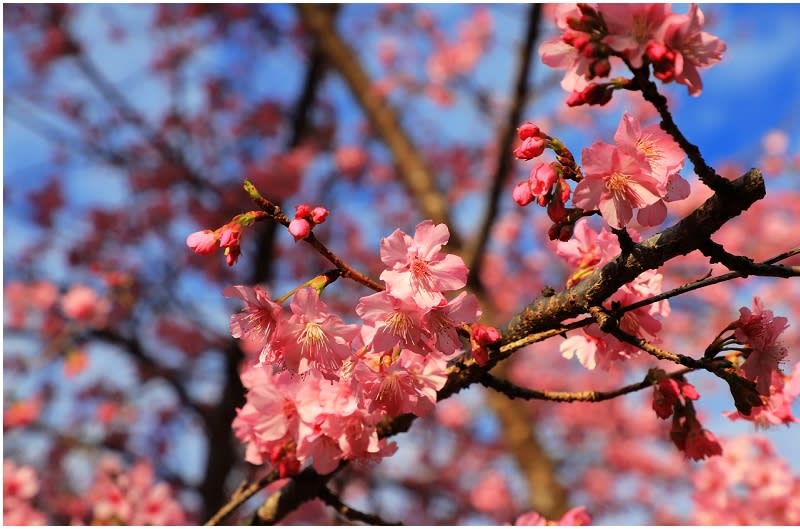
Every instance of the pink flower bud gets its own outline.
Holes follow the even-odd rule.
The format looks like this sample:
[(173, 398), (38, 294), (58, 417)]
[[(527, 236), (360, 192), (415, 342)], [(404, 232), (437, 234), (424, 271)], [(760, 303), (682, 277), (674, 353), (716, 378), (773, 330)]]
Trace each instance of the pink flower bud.
[(307, 204), (301, 204), (296, 206), (295, 219), (300, 219), (309, 217), (312, 213), (312, 208)]
[(566, 101), (567, 106), (572, 107), (580, 106), (586, 103), (581, 92), (573, 91), (568, 97)]
[(209, 255), (214, 253), (217, 243), (217, 237), (215, 233), (208, 229), (192, 233), (187, 237), (186, 242), (187, 246), (191, 248), (196, 253), (202, 255)]
[(528, 181), (530, 189), (533, 195), (540, 197), (549, 193), (556, 180), (557, 176), (556, 172), (550, 164), (541, 163), (537, 163), (531, 170)]
[(518, 205), (522, 206), (526, 206), (532, 201), (534, 197), (532, 193), (528, 181), (522, 181), (517, 184), (512, 192), (512, 198)]
[(224, 248), (234, 247), (238, 247), (240, 242), (241, 229), (238, 225), (232, 226), (227, 224), (223, 229), (220, 239), (220, 246)]
[(314, 208), (311, 212), (311, 218), (315, 224), (320, 224), (325, 221), (329, 214), (329, 211), (323, 207), (319, 206)]
[(540, 130), (537, 126), (530, 122), (526, 122), (518, 128), (518, 135), (520, 140), (524, 140), (528, 138), (534, 137), (538, 137), (540, 134)]
[(476, 342), (481, 345), (490, 345), (500, 340), (501, 336), (499, 330), (491, 326), (477, 323), (472, 325), (471, 330), (471, 335), (473, 339)]
[(529, 160), (538, 156), (543, 153), (546, 145), (544, 139), (537, 137), (528, 137), (512, 152), (518, 159)]
[(299, 219), (295, 219), (289, 224), (288, 229), (296, 241), (298, 240), (307, 238), (311, 232), (311, 224), (306, 220), (301, 218)]

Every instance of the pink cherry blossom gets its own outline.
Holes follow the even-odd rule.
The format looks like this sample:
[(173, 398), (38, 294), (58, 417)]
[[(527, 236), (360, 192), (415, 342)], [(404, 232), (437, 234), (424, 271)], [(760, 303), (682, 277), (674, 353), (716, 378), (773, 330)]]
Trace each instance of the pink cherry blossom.
[(602, 41), (616, 51), (623, 52), (635, 69), (642, 66), (642, 58), (648, 43), (655, 35), (672, 10), (669, 4), (610, 4), (600, 3), (598, 9), (608, 29), (608, 34)]
[(735, 331), (736, 339), (741, 343), (749, 346), (751, 350), (741, 368), (746, 378), (756, 382), (758, 391), (763, 395), (769, 396), (773, 370), (777, 370), (780, 363), (787, 357), (788, 349), (776, 339), (788, 326), (787, 319), (783, 317), (774, 317), (772, 311), (764, 309), (760, 300), (757, 296), (753, 302), (753, 311), (745, 307), (740, 309), (740, 318), (735, 323)]
[(284, 446), (286, 442), (295, 439), (298, 426), (297, 402), (294, 397), (303, 379), (286, 371), (274, 375), (268, 366), (251, 366), (242, 373), (242, 381), (247, 393), (245, 405), (237, 410), (237, 414), (233, 422), (233, 428), (236, 435), (245, 445), (245, 459), (252, 464), (261, 465), (272, 453), (274, 448)]
[(602, 266), (621, 253), (618, 238), (605, 228), (598, 232), (591, 228), (589, 221), (585, 219), (581, 219), (575, 223), (574, 236), (568, 241), (560, 241), (556, 243), (556, 254), (572, 266), (580, 268), (593, 268)]
[(206, 229), (192, 233), (187, 237), (186, 242), (187, 246), (191, 248), (196, 253), (202, 255), (209, 255), (213, 254), (217, 247), (218, 239), (216, 232)]
[(269, 360), (275, 334), (281, 315), (282, 310), (280, 306), (270, 299), (269, 293), (260, 286), (250, 287), (238, 285), (240, 286), (230, 286), (223, 290), (223, 295), (227, 297), (237, 297), (245, 302), (245, 306), (241, 312), (232, 315), (230, 321), (231, 335), (235, 338), (254, 340), (260, 346), (259, 363), (263, 364)]
[(370, 401), (369, 411), (380, 410), (391, 416), (408, 413), (423, 417), (433, 410), (437, 400), (437, 391), (443, 387), (446, 380), (447, 363), (444, 359), (434, 356), (423, 357), (407, 349), (403, 349), (397, 355), (372, 355), (357, 365), (353, 375), (355, 380), (363, 387), (365, 397)]
[(385, 291), (361, 298), (356, 308), (356, 312), (368, 326), (362, 327), (362, 337), (366, 331), (369, 339), (365, 338), (365, 342), (371, 344), (374, 351), (379, 352), (392, 348), (396, 345), (414, 350), (420, 354), (425, 354), (424, 346), (429, 336), (428, 330), (422, 328), (422, 321), (425, 311), (418, 306), (412, 301), (397, 298)]
[(413, 299), (421, 308), (429, 308), (439, 304), (444, 298), (442, 291), (459, 289), (465, 286), (468, 271), (462, 259), (457, 256), (440, 252), (441, 247), (449, 241), (449, 230), (445, 224), (434, 225), (432, 221), (426, 220), (417, 225), (413, 239), (398, 229), (381, 241), (381, 258), (388, 269), (381, 273), (380, 278), (385, 281), (389, 291), (396, 297)]
[(344, 324), (339, 317), (329, 312), (327, 306), (320, 299), (316, 290), (312, 288), (304, 288), (297, 291), (291, 304), (292, 315), (286, 324), (287, 332), (296, 341), (284, 345), (284, 357), (294, 357), (294, 360), (286, 359), (287, 364), (299, 359), (299, 374), (313, 368), (319, 369), (322, 374), (330, 378), (337, 378), (336, 372), (351, 353), (350, 343), (358, 332), (357, 326)]
[(632, 219), (632, 209), (646, 207), (660, 200), (659, 182), (653, 177), (649, 164), (644, 156), (638, 151), (616, 147), (601, 142), (597, 142), (583, 151), (583, 165), (586, 177), (574, 188), (573, 204), (586, 210), (599, 209), (607, 223), (618, 230), (623, 227)]
[(437, 354), (450, 358), (461, 351), (461, 342), (458, 336), (457, 327), (465, 323), (473, 323), (480, 317), (481, 313), (477, 298), (472, 294), (464, 292), (448, 302), (443, 302), (432, 308), (424, 317), (423, 324), (432, 338), (429, 345)]
[(614, 137), (617, 146), (636, 150), (644, 155), (650, 167), (652, 176), (658, 181), (660, 200), (639, 210), (637, 216), (638, 222), (644, 226), (655, 226), (663, 222), (667, 213), (667, 209), (664, 203), (687, 198), (690, 191), (689, 183), (678, 174), (684, 164), (685, 154), (670, 136), (656, 125), (652, 125), (642, 129), (637, 119), (626, 113), (620, 123)]
[(724, 454), (699, 465), (691, 475), (694, 490), (692, 494), (696, 523), (706, 525), (782, 525), (795, 526), (800, 524), (800, 511), (796, 501), (800, 494), (800, 481), (795, 477), (786, 461), (779, 458), (769, 440), (761, 436), (742, 436), (724, 441)]
[(701, 9), (695, 4), (691, 4), (688, 14), (672, 14), (666, 19), (657, 36), (675, 55), (674, 62), (674, 78), (676, 82), (686, 85), (690, 95), (697, 96), (702, 92), (702, 81), (699, 74), (698, 69), (708, 67), (719, 62), (727, 48), (726, 44), (719, 38), (702, 31), (704, 23), (704, 16)]
[[(539, 48), (539, 54), (543, 63), (555, 69), (565, 69), (566, 73), (561, 82), (562, 88), (568, 92), (581, 91), (587, 86), (590, 73), (590, 69), (593, 59), (584, 57), (576, 47), (565, 42), (560, 35), (542, 42)], [(562, 33), (570, 29), (567, 23), (569, 16), (578, 18), (582, 15), (575, 4), (559, 4), (555, 11), (556, 24)]]
[(694, 400), (699, 399), (699, 395), (694, 387), (686, 381), (666, 377), (662, 370), (658, 370), (659, 382), (654, 387), (652, 406), (658, 417), (662, 419), (668, 418), (672, 415), (675, 404), (682, 404), (686, 401), (683, 399)]
[(174, 498), (170, 487), (165, 482), (157, 482), (151, 466), (146, 461), (139, 461), (126, 472), (115, 458), (105, 458), (98, 467), (97, 474), (87, 496), (92, 506), (92, 524), (117, 523), (127, 525), (185, 525), (188, 521), (182, 507)]

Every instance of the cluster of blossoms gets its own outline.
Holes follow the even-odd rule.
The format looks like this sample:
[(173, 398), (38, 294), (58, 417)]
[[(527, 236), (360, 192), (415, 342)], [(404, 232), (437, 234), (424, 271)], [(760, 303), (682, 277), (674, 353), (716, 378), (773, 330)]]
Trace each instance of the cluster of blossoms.
[(312, 208), (307, 204), (301, 204), (296, 207), (295, 217), (289, 224), (288, 229), (296, 241), (307, 238), (315, 225), (320, 224), (327, 219), (329, 212), (326, 208), (319, 206)]
[(45, 514), (35, 508), (32, 503), (39, 491), (39, 482), (35, 472), (30, 466), (17, 466), (13, 460), (3, 460), (3, 525), (47, 525), (47, 519)]
[(667, 377), (665, 371), (658, 369), (653, 369), (650, 375), (658, 382), (654, 385), (653, 402), (652, 406), (658, 417), (662, 419), (672, 418), (672, 425), (670, 433), (670, 438), (677, 448), (685, 453), (688, 458), (700, 460), (723, 453), (719, 442), (711, 432), (703, 428), (695, 412), (692, 401), (698, 400), (700, 396), (695, 387), (687, 382), (683, 377)]
[[(447, 362), (463, 351), (457, 329), (475, 322), (481, 314), (475, 296), (463, 292), (449, 301), (443, 293), (464, 288), (468, 271), (462, 259), (439, 251), (449, 238), (447, 226), (426, 221), (419, 224), (413, 238), (399, 230), (381, 241), (380, 256), (386, 267), (380, 277), (385, 283), (386, 290), (361, 298), (356, 309), (362, 325), (348, 324), (331, 312), (319, 296), (325, 285), (312, 282), (294, 292), (288, 311), (259, 287), (234, 286), (224, 292), (246, 302), (243, 311), (231, 317), (232, 336), (253, 342), (259, 351), (259, 364), (247, 368), (242, 377), (248, 390), (246, 403), (234, 420), (234, 430), (247, 446), (247, 460), (257, 465), (269, 460), (284, 475), (290, 475), (309, 462), (319, 473), (331, 472), (341, 460), (372, 459), (391, 453), (395, 447), (378, 438), (378, 424), (385, 418), (408, 412), (422, 417), (434, 409), (437, 391), (445, 385)], [(486, 362), (486, 346), (500, 338), (496, 329), (476, 325), (471, 337), (477, 362)]]
[(692, 473), (694, 512), (695, 523), (702, 525), (777, 525), (796, 526), (800, 524), (800, 478), (794, 476), (786, 461), (780, 458), (766, 438), (758, 436), (746, 436), (724, 442), (724, 454), (707, 462)]
[[(756, 297), (753, 301), (753, 308), (741, 307), (739, 318), (726, 327), (724, 331), (733, 331), (731, 335), (719, 337), (714, 343), (718, 350), (741, 351), (744, 360), (739, 367), (740, 373), (743, 377), (755, 383), (756, 390), (762, 397), (763, 406), (755, 406), (747, 416), (740, 411), (728, 412), (727, 416), (733, 420), (744, 419), (764, 427), (777, 424), (788, 424), (798, 420), (792, 415), (791, 404), (800, 393), (800, 367), (796, 366), (791, 376), (785, 376), (780, 368), (781, 362), (786, 358), (788, 351), (786, 347), (778, 338), (788, 326), (788, 320), (784, 317), (776, 317), (771, 310), (765, 310), (760, 299)], [(738, 343), (743, 349), (734, 348)]]
[[(171, 488), (165, 482), (156, 482), (151, 466), (142, 460), (126, 472), (116, 457), (106, 457), (101, 460), (92, 486), (83, 498), (64, 502), (64, 513), (72, 525), (83, 525), (87, 521), (93, 525), (184, 525), (189, 522), (179, 503), (174, 498)], [(39, 492), (39, 481), (32, 467), (18, 466), (12, 460), (3, 460), (3, 499), (4, 525), (47, 525), (46, 515), (35, 509), (31, 503)]]
[[(518, 159), (529, 160), (542, 154), (545, 148), (552, 148), (558, 160), (549, 164), (539, 162), (532, 169), (528, 180), (518, 183), (511, 195), (518, 204), (524, 206), (535, 199), (539, 205), (547, 206), (548, 215), (554, 223), (549, 235), (551, 239), (569, 240), (575, 221), (589, 212), (597, 210), (612, 228), (623, 229), (633, 218), (633, 209), (637, 209), (637, 222), (643, 226), (656, 226), (663, 222), (667, 214), (666, 203), (687, 198), (690, 191), (688, 182), (680, 176), (685, 157), (684, 153), (671, 137), (654, 124), (643, 128), (636, 118), (625, 113), (614, 135), (614, 145), (598, 141), (582, 151), (582, 171), (575, 163), (571, 153), (557, 140), (543, 133), (534, 125), (528, 123), (519, 127), (519, 136), (523, 143), (513, 152)], [(574, 208), (565, 208), (564, 204), (571, 197), (567, 179), (578, 181), (572, 197)]]
[(610, 100), (614, 90), (627, 87), (630, 81), (624, 78), (610, 79), (605, 82), (595, 82), (599, 78), (609, 78), (614, 62), (624, 63), (634, 70), (652, 65), (655, 77), (666, 83), (673, 81), (686, 85), (691, 95), (699, 95), (703, 87), (698, 70), (718, 63), (726, 49), (726, 43), (703, 30), (704, 16), (699, 6), (692, 4), (686, 14), (672, 13), (670, 4), (601, 4), (595, 7), (589, 4), (561, 4), (555, 10), (555, 18), (560, 35), (544, 42), (539, 50), (542, 61), (550, 67), (567, 70), (560, 85), (571, 94), (567, 102), (571, 106), (586, 104), (605, 104)]
[[(596, 269), (603, 266), (620, 253), (618, 238), (605, 229), (595, 232), (585, 219), (576, 223), (574, 238), (567, 242), (557, 242), (556, 253), (572, 266), (578, 267), (568, 282), (570, 286), (578, 282)], [(602, 331), (596, 323), (582, 328), (580, 332), (564, 340), (560, 346), (561, 355), (568, 359), (575, 356), (586, 369), (609, 368), (612, 362), (626, 359), (640, 354), (638, 348)], [(657, 335), (662, 325), (655, 317), (667, 317), (671, 311), (668, 302), (664, 300), (623, 313), (619, 323), (620, 329), (629, 334), (642, 337), (650, 341), (658, 341)], [(661, 293), (662, 274), (649, 270), (621, 288), (606, 300), (606, 308), (610, 309), (616, 304), (626, 306)], [(631, 234), (633, 241), (640, 241), (640, 236), (632, 230)]]
[(152, 467), (142, 460), (125, 472), (119, 460), (113, 457), (108, 457), (101, 460), (92, 486), (87, 495), (92, 507), (91, 520), (94, 525), (120, 524), (125, 525), (183, 525), (188, 523), (186, 516), (168, 484), (163, 482), (156, 482)]
[(241, 254), (241, 237), (244, 228), (252, 225), (256, 219), (263, 218), (266, 214), (261, 211), (251, 211), (235, 216), (232, 220), (216, 230), (206, 229), (189, 234), (186, 240), (186, 245), (199, 255), (213, 255), (218, 247), (223, 249), (227, 265), (233, 266)]

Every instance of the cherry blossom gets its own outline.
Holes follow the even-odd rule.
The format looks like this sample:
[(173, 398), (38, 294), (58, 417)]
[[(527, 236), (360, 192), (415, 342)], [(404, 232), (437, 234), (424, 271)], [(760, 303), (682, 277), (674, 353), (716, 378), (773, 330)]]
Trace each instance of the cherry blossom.
[[(314, 367), (327, 377), (336, 378), (336, 372), (351, 353), (350, 343), (358, 332), (357, 326), (344, 324), (338, 316), (329, 312), (325, 303), (321, 301), (318, 292), (312, 288), (304, 288), (297, 291), (290, 305), (293, 314), (286, 323), (287, 332), (294, 338), (294, 343), (286, 343), (284, 351), (287, 363), (299, 361), (298, 373), (303, 373)], [(294, 361), (288, 358), (294, 356)]]
[(658, 181), (653, 177), (649, 164), (644, 156), (637, 151), (617, 147), (601, 142), (597, 142), (583, 151), (583, 163), (585, 178), (576, 186), (573, 197), (573, 204), (584, 209), (599, 209), (603, 217), (610, 226), (621, 229), (631, 221), (633, 208), (642, 208), (656, 203), (660, 198)]
[(654, 38), (671, 11), (671, 6), (667, 4), (655, 4), (643, 3), (634, 5), (628, 4), (598, 4), (598, 10), (606, 25), (608, 32), (602, 41), (615, 50), (623, 52), (634, 68), (642, 67), (642, 60), (647, 44)]
[(237, 297), (245, 302), (245, 306), (242, 311), (231, 316), (230, 321), (231, 335), (236, 338), (253, 340), (260, 346), (259, 363), (263, 364), (271, 358), (273, 362), (277, 360), (274, 356), (270, 357), (270, 353), (274, 351), (273, 341), (281, 315), (282, 309), (278, 304), (271, 300), (268, 292), (259, 286), (251, 287), (238, 285), (225, 288), (222, 293), (227, 297)]
[(398, 229), (381, 241), (381, 259), (388, 268), (381, 273), (380, 278), (385, 281), (388, 289), (392, 294), (400, 298), (412, 298), (420, 307), (429, 308), (438, 305), (444, 298), (442, 291), (461, 289), (466, 283), (467, 269), (460, 257), (440, 252), (441, 247), (449, 241), (449, 230), (444, 224), (434, 225), (432, 221), (428, 220), (417, 225), (413, 239)]
[(703, 86), (698, 69), (709, 67), (719, 62), (727, 48), (726, 44), (718, 38), (706, 32), (702, 31), (704, 23), (704, 16), (702, 10), (695, 4), (691, 4), (688, 14), (672, 14), (664, 22), (657, 36), (674, 54), (672, 73), (676, 82), (686, 85), (691, 95), (696, 96), (700, 94)]
[(741, 368), (743, 373), (748, 379), (756, 382), (758, 391), (763, 395), (769, 395), (773, 372), (778, 369), (780, 364), (788, 354), (788, 350), (777, 338), (788, 326), (786, 317), (774, 317), (772, 311), (764, 309), (760, 299), (756, 297), (753, 301), (753, 311), (745, 307), (740, 309), (740, 319), (734, 322), (736, 339), (741, 343), (750, 346), (751, 350)]

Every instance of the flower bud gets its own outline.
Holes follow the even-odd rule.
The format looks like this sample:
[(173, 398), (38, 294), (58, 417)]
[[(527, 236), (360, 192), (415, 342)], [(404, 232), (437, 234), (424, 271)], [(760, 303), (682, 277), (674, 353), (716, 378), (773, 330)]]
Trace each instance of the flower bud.
[(532, 201), (534, 197), (531, 191), (528, 181), (520, 181), (515, 187), (512, 192), (512, 198), (518, 205), (522, 206), (526, 206)]
[(325, 221), (329, 214), (329, 211), (323, 207), (319, 206), (314, 208), (311, 212), (311, 218), (315, 224), (320, 224)]
[(539, 127), (530, 122), (526, 122), (518, 128), (518, 135), (520, 140), (525, 140), (529, 138), (536, 137), (540, 136), (540, 131)]
[(301, 218), (292, 220), (288, 227), (288, 230), (293, 237), (294, 237), (295, 241), (307, 238), (311, 232), (311, 224), (306, 220)]
[(301, 204), (296, 206), (295, 219), (308, 218), (312, 213), (312, 208), (307, 204)]
[(541, 155), (544, 151), (546, 144), (542, 138), (536, 137), (528, 137), (512, 152), (518, 159), (529, 160)]
[(215, 233), (210, 230), (206, 229), (201, 231), (195, 232), (189, 235), (186, 240), (186, 244), (196, 253), (202, 255), (209, 255), (214, 253), (217, 245), (217, 237)]

